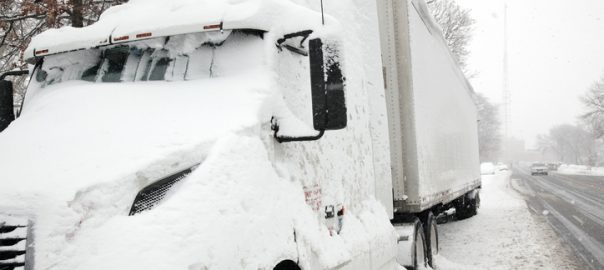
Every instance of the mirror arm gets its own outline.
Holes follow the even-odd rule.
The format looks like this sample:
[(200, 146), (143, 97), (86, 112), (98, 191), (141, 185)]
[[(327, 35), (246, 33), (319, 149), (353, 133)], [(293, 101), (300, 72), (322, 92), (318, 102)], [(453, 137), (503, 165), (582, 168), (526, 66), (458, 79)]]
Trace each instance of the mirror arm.
[(284, 35), (283, 38), (278, 39), (277, 41), (277, 45), (279, 46), (288, 39), (294, 38), (297, 37), (301, 37), (303, 38), (301, 42), (301, 44), (314, 32), (311, 30), (305, 30), (303, 31), (297, 32)]
[(302, 49), (298, 48), (295, 47), (287, 44), (284, 45), (284, 47), (290, 51), (298, 54), (303, 56), (307, 56), (309, 55), (308, 52)]
[(323, 137), (325, 131), (324, 129), (320, 130), (319, 129), (319, 134), (312, 136), (293, 137), (287, 136), (282, 136), (278, 135), (279, 129), (279, 127), (277, 123), (276, 124), (276, 119), (273, 117), (271, 120), (271, 128), (274, 132), (273, 137), (280, 143), (296, 142), (305, 141), (314, 141), (318, 140)]
[(324, 136), (325, 130), (320, 130), (318, 135), (314, 136), (295, 137), (281, 136), (278, 135), (278, 129), (274, 131), (274, 136), (277, 141), (277, 142), (282, 143), (294, 142), (309, 141), (314, 141), (318, 140)]
[[(313, 30), (305, 30), (303, 31), (297, 32), (284, 35), (282, 38), (278, 39), (276, 44), (277, 48), (281, 51), (283, 47), (293, 52), (304, 56), (308, 56), (308, 53), (303, 50), (304, 47), (303, 44), (309, 37), (313, 32)], [(300, 37), (302, 38), (300, 42), (300, 48), (297, 48), (293, 46), (285, 44), (283, 43), (289, 39), (296, 38), (296, 37)]]
[(10, 76), (17, 76), (28, 75), (29, 73), (29, 71), (27, 70), (17, 70), (15, 71), (9, 71), (4, 73), (0, 75), (0, 80), (4, 80), (5, 77)]

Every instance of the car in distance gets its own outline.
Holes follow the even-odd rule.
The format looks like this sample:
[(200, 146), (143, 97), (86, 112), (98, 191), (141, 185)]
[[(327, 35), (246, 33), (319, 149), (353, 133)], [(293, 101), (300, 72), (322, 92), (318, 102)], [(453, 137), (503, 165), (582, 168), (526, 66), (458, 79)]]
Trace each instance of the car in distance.
[(557, 171), (559, 167), (562, 164), (560, 163), (547, 163), (547, 168), (548, 166), (549, 171)]
[(498, 162), (495, 166), (495, 167), (498, 172), (509, 171), (509, 169), (508, 165), (505, 164), (501, 162)]
[(548, 171), (549, 171), (548, 167), (543, 163), (533, 163), (530, 168), (531, 174), (532, 175), (548, 175)]
[(481, 175), (494, 175), (496, 171), (496, 168), (494, 164), (490, 162), (483, 162), (480, 167), (481, 169)]

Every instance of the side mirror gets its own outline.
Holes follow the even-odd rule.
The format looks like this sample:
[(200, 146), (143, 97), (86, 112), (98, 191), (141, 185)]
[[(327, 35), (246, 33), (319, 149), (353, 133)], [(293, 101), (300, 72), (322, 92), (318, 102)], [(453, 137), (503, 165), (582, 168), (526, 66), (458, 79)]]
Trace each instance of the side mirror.
[(345, 84), (345, 79), (342, 73), (339, 60), (339, 51), (336, 44), (323, 44), (322, 40), (317, 38), (309, 41), (309, 56), (310, 62), (311, 84), (313, 119), (314, 129), (319, 131), (326, 130), (338, 130), (347, 127), (347, 111), (344, 92)]
[(339, 50), (336, 43), (332, 43), (324, 44), (322, 40), (318, 38), (309, 40), (309, 48), (307, 53), (302, 45), (298, 48), (284, 43), (289, 39), (297, 37), (302, 37), (301, 45), (313, 31), (304, 31), (287, 35), (276, 43), (278, 48), (284, 47), (292, 52), (309, 57), (310, 65), (311, 94), (313, 123), (313, 128), (320, 133), (316, 135), (304, 136), (288, 136), (279, 134), (279, 126), (273, 117), (271, 121), (275, 139), (280, 143), (302, 141), (312, 141), (320, 139), (324, 134), (326, 130), (338, 130), (347, 127), (347, 112), (344, 89), (345, 89), (345, 79), (342, 73), (339, 58)]
[(11, 122), (15, 120), (14, 108), (13, 91), (13, 86), (12, 81), (0, 80), (0, 132), (7, 128)]

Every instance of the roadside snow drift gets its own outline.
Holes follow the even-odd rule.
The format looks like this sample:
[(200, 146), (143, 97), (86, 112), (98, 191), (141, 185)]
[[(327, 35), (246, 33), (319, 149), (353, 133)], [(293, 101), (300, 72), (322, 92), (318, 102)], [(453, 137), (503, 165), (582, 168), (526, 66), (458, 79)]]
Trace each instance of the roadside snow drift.
[[(559, 239), (544, 221), (530, 213), (524, 200), (511, 186), (510, 173), (506, 171), (495, 175), (482, 177), (481, 206), (476, 216), (469, 219), (439, 225), (441, 255), (445, 256), (448, 260), (440, 264), (437, 269), (447, 270), (476, 269), (564, 269), (571, 265), (566, 254), (561, 252)], [(458, 265), (449, 261), (463, 264)]]
[(562, 164), (558, 169), (557, 172), (561, 174), (576, 175), (585, 175), (604, 176), (604, 167), (593, 167), (581, 165), (566, 164)]

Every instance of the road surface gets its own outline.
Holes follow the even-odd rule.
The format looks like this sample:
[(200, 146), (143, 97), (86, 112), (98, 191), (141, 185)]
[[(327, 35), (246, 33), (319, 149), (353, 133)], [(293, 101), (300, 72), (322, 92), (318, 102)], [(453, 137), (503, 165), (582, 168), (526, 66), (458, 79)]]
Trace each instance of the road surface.
[(566, 242), (572, 246), (576, 253), (586, 263), (585, 268), (598, 269), (604, 269), (604, 177), (591, 176), (567, 175), (552, 173), (547, 176), (531, 176), (528, 168), (517, 168), (512, 177), (513, 184), (525, 195), (529, 208), (535, 212), (546, 216), (549, 223)]

